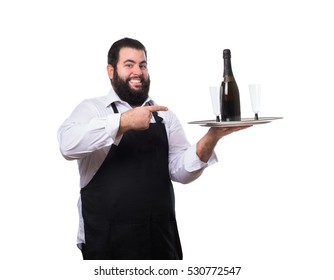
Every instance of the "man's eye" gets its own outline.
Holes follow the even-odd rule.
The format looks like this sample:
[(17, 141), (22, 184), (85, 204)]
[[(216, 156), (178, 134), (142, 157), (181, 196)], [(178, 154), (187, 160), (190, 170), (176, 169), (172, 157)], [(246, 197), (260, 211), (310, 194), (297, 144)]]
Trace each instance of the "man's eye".
[(130, 68), (134, 65), (132, 64), (125, 64), (125, 67)]
[(140, 68), (143, 69), (147, 69), (147, 65), (141, 65)]

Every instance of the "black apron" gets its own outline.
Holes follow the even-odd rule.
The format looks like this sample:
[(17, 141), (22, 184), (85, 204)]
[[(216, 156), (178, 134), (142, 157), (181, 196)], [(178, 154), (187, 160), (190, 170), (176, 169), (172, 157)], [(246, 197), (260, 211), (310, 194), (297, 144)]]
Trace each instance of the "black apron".
[[(156, 123), (151, 123), (147, 130), (132, 130), (125, 133), (119, 145), (112, 145), (107, 157), (89, 184), (81, 190), (82, 213), (84, 221), (85, 240), (82, 249), (84, 259), (112, 259), (119, 260), (123, 259), (142, 260), (182, 259), (182, 252), (175, 215), (175, 206), (173, 185), (170, 179), (168, 165), (168, 142), (166, 130), (161, 117), (155, 112), (153, 112)], [(118, 113), (117, 108), (113, 102), (114, 113)]]

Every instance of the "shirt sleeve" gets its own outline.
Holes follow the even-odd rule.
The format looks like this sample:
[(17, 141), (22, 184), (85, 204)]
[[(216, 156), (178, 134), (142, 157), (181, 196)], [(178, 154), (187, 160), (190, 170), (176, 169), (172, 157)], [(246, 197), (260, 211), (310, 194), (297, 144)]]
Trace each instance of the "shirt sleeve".
[(189, 183), (193, 181), (199, 177), (203, 172), (205, 168), (217, 162), (218, 161), (215, 153), (213, 153), (208, 162), (204, 162), (200, 160), (197, 154), (196, 149), (196, 145), (190, 145), (186, 137), (185, 133), (181, 124), (175, 115), (170, 111), (167, 127), (168, 125), (169, 149), (169, 167), (171, 178), (173, 181), (185, 184)]
[(104, 117), (100, 117), (97, 108), (89, 100), (85, 100), (76, 107), (70, 116), (64, 122), (60, 127), (58, 131), (58, 139), (62, 155), (68, 160), (79, 159), (95, 151), (113, 144), (119, 144), (120, 139), (115, 138), (119, 127), (120, 119), (120, 114), (113, 114), (115, 113), (108, 114)]

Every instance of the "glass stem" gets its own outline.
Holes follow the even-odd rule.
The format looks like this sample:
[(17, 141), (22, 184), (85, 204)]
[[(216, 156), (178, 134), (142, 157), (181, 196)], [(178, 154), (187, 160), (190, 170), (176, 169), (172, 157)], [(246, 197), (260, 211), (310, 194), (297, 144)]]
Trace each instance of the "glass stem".
[(258, 113), (255, 113), (255, 120), (256, 120), (260, 119), (258, 117)]

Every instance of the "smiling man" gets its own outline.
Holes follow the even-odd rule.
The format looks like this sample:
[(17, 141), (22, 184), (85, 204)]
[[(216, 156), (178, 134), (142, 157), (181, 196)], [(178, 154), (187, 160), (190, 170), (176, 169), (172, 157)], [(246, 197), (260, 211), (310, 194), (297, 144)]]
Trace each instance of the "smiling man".
[(133, 106), (140, 106), (147, 100), (150, 85), (150, 81), (147, 68), (146, 53), (145, 51), (128, 47), (124, 47), (119, 50), (119, 54), (118, 61), (113, 53), (114, 49), (110, 49), (107, 69), (109, 77), (111, 80), (113, 88), (120, 98)]
[(79, 104), (58, 130), (58, 138), (62, 155), (68, 160), (77, 160), (79, 169), (81, 190), (78, 205), (80, 219), (77, 243), (82, 252), (84, 259), (159, 259), (180, 260), (183, 255), (176, 221), (174, 193), (172, 181), (188, 184), (198, 178), (205, 168), (217, 161), (213, 148), (221, 138), (241, 128), (211, 128), (195, 145), (190, 145), (175, 114), (166, 107), (158, 105), (149, 97), (150, 80), (147, 67), (147, 53), (145, 47), (137, 40), (125, 38), (114, 43), (108, 53), (107, 73), (111, 81), (112, 87), (107, 95), (85, 100)]

